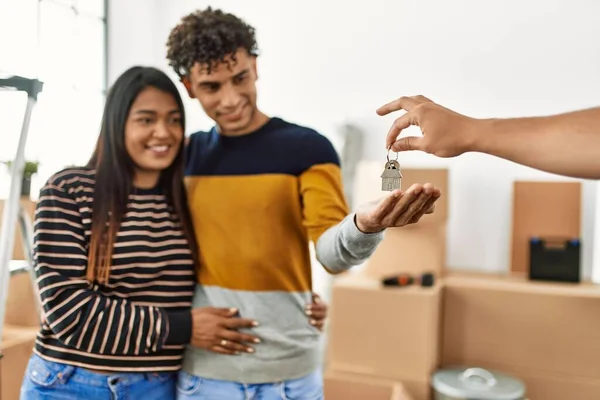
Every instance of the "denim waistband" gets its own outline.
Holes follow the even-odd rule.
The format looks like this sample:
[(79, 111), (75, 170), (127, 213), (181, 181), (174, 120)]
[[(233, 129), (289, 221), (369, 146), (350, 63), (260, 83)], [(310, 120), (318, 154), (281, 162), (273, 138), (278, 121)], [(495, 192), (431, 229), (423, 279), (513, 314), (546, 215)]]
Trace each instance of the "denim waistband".
[(43, 380), (52, 379), (53, 376), (64, 382), (72, 381), (87, 385), (99, 387), (106, 387), (118, 383), (122, 386), (126, 386), (135, 384), (143, 380), (159, 380), (163, 381), (175, 378), (176, 373), (172, 372), (146, 373), (145, 372), (139, 373), (116, 373), (112, 374), (108, 373), (98, 373), (83, 368), (44, 359), (36, 354), (34, 354), (31, 361), (30, 367), (33, 374), (37, 374), (37, 380)]

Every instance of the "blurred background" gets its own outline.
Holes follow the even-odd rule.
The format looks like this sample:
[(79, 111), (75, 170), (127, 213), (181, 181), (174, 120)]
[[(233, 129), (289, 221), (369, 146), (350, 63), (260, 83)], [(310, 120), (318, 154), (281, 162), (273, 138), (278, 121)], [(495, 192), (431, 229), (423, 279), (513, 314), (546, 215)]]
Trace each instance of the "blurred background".
[[(26, 159), (40, 161), (39, 172), (32, 180), (32, 195), (55, 170), (87, 161), (97, 137), (106, 87), (129, 66), (139, 64), (160, 67), (176, 78), (165, 61), (167, 35), (180, 18), (191, 11), (210, 5), (234, 12), (256, 27), (261, 54), (259, 58), (259, 105), (266, 112), (311, 126), (338, 143), (339, 127), (347, 122), (358, 126), (366, 133), (360, 158), (385, 163), (384, 136), (395, 116), (377, 117), (375, 108), (401, 95), (422, 94), (449, 107), (477, 117), (546, 114), (597, 105), (600, 86), (600, 23), (600, 3), (594, 0), (508, 1), (491, 3), (474, 0), (442, 1), (395, 1), (373, 0), (367, 3), (334, 1), (192, 1), (138, 0), (116, 1), (90, 0), (0, 0), (0, 71), (29, 76), (38, 75), (46, 83), (31, 123)], [(508, 268), (511, 191), (515, 179), (562, 179), (485, 155), (471, 154), (449, 161), (421, 154), (401, 154), (402, 166), (441, 166), (449, 168), (452, 196), (448, 229), (448, 265), (501, 272)], [(1, 94), (0, 161), (14, 158), (25, 102), (21, 94)], [(593, 242), (596, 201), (596, 183), (583, 182), (583, 238), (587, 244)], [(194, 101), (187, 99), (189, 133), (211, 126), (211, 122)], [(591, 277), (593, 246), (583, 247), (584, 275)], [(9, 176), (5, 168), (0, 169), (0, 197), (7, 197)], [(407, 134), (417, 134), (413, 127)]]
[[(373, 0), (366, 2), (299, 0), (222, 1), (157, 0), (0, 0), (0, 72), (40, 78), (45, 84), (32, 118), (25, 158), (40, 164), (32, 180), (31, 196), (34, 201), (40, 187), (51, 174), (64, 167), (87, 162), (97, 137), (105, 93), (113, 80), (133, 64), (161, 67), (177, 82), (165, 59), (167, 34), (183, 15), (210, 5), (237, 14), (256, 28), (259, 46), (259, 107), (270, 116), (279, 116), (319, 130), (343, 153), (349, 126), (361, 132), (363, 144), (345, 169), (353, 172), (345, 178), (355, 198), (361, 196), (355, 165), (370, 163), (385, 165), (384, 137), (396, 115), (381, 118), (374, 113), (377, 107), (400, 96), (421, 94), (459, 112), (476, 117), (504, 117), (548, 114), (600, 105), (600, 2), (596, 0), (508, 0), (495, 2), (476, 0)], [(417, 153), (399, 155), (402, 168), (445, 169), (448, 173), (448, 208), (445, 240), (444, 269), (505, 274), (511, 270), (511, 245), (513, 224), (514, 188), (515, 181), (579, 182), (582, 186), (578, 200), (581, 248), (581, 281), (600, 280), (600, 190), (596, 182), (562, 178), (482, 154), (468, 154), (448, 160)], [(0, 161), (11, 161), (15, 154), (26, 98), (21, 94), (0, 92)], [(189, 99), (180, 84), (186, 103), (189, 133), (213, 126), (196, 102)], [(317, 264), (314, 269), (316, 290), (330, 299), (331, 280)], [(7, 197), (10, 180), (8, 170), (0, 164), (0, 200)], [(600, 354), (596, 353), (596, 366), (600, 372)], [(408, 129), (407, 135), (418, 134), (418, 129)], [(564, 152), (570, 152), (567, 135)]]

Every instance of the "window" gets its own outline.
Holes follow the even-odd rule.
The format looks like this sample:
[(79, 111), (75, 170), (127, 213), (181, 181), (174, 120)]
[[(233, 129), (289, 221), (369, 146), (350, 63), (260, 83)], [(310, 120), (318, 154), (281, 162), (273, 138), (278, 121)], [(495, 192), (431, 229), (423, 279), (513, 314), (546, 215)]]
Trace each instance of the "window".
[[(106, 0), (3, 0), (0, 6), (0, 74), (36, 77), (45, 83), (32, 114), (25, 154), (27, 160), (40, 162), (39, 170), (32, 183), (31, 194), (33, 198), (37, 197), (39, 189), (51, 174), (67, 166), (85, 164), (91, 153), (99, 131), (107, 83)], [(0, 119), (0, 161), (14, 160), (26, 104), (26, 94), (0, 90), (0, 108), (2, 115)], [(0, 198), (7, 198), (10, 183), (10, 176), (5, 166), (0, 164)]]

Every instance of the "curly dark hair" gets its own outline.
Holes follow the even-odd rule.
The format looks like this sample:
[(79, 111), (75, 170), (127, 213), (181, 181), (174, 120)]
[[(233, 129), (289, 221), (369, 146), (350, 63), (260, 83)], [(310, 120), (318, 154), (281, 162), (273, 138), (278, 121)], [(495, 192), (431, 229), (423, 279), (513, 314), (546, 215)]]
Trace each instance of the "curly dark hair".
[(232, 56), (231, 61), (236, 62), (235, 53), (240, 48), (245, 49), (250, 55), (258, 56), (258, 48), (255, 36), (255, 29), (244, 21), (232, 14), (209, 7), (203, 10), (199, 10), (182, 18), (179, 24), (171, 31), (167, 43), (167, 57), (169, 64), (181, 78), (187, 76), (195, 63), (199, 63), (209, 74), (217, 64), (226, 62), (226, 56)]

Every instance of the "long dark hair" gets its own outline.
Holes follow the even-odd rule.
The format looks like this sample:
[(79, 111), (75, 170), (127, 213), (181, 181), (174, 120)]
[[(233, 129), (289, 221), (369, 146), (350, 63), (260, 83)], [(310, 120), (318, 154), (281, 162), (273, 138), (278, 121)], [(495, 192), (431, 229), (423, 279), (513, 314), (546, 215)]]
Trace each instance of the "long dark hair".
[[(95, 185), (93, 197), (91, 232), (88, 261), (87, 278), (90, 282), (108, 282), (114, 244), (122, 219), (126, 212), (129, 196), (133, 187), (134, 163), (125, 147), (125, 128), (131, 106), (141, 92), (148, 87), (153, 87), (173, 96), (181, 113), (182, 130), (185, 131), (185, 123), (184, 106), (180, 95), (175, 85), (167, 75), (156, 68), (135, 66), (127, 70), (115, 81), (108, 94), (105, 104), (100, 133), (94, 152), (88, 163), (88, 167), (95, 169)], [(184, 145), (183, 140), (173, 164), (161, 172), (159, 184), (178, 220), (187, 239), (196, 265), (198, 265), (198, 250), (187, 202), (187, 198), (183, 181), (184, 171)]]

